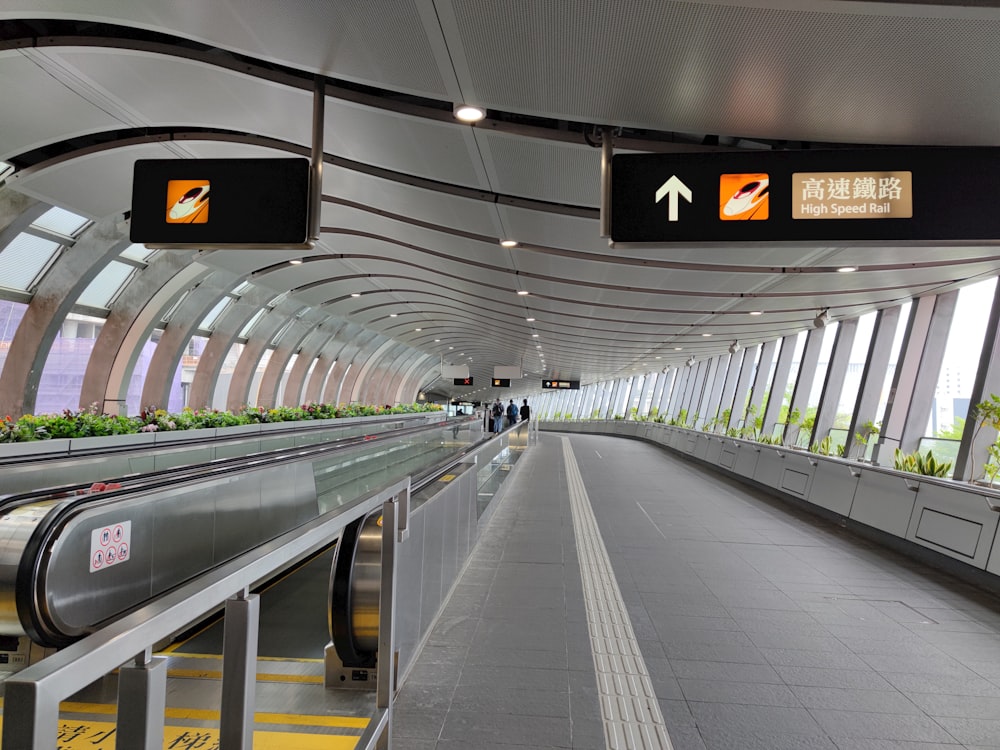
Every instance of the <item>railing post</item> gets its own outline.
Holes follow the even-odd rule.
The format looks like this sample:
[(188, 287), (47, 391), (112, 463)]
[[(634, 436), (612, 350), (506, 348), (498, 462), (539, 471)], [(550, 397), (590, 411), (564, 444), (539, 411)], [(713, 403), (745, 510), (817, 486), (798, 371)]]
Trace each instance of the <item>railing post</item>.
[(252, 750), (255, 706), (256, 675), (260, 601), (259, 596), (244, 589), (234, 598), (227, 600), (225, 607), (223, 653), (223, 677), (220, 724), (220, 750)]
[(134, 664), (119, 669), (118, 696), (118, 714), (116, 747), (126, 750), (162, 750), (164, 737), (164, 713), (166, 697), (167, 671), (167, 659), (163, 657), (152, 657), (151, 647), (136, 656)]
[(19, 682), (16, 677), (5, 682), (4, 699), (4, 717), (2, 737), (2, 747), (6, 750), (49, 750), (57, 746), (58, 730), (58, 697), (49, 695), (45, 689), (35, 682)]

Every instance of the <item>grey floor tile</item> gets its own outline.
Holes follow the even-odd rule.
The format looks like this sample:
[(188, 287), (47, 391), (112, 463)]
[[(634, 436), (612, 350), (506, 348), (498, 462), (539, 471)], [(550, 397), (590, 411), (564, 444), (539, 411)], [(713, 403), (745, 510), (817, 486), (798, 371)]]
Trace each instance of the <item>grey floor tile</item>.
[(882, 674), (885, 680), (904, 693), (923, 693), (962, 696), (979, 696), (1000, 698), (1000, 686), (974, 673), (961, 676), (926, 674), (898, 673), (887, 672)]
[(755, 683), (684, 679), (678, 681), (684, 697), (688, 702), (709, 702), (754, 705), (799, 707), (803, 705), (787, 686), (767, 683)]
[(682, 660), (670, 660), (670, 666), (674, 675), (679, 679), (725, 680), (732, 681), (782, 684), (782, 679), (770, 665), (762, 664), (747, 664)]
[(810, 709), (811, 713), (822, 728), (831, 738), (859, 738), (941, 743), (953, 742), (956, 738), (943, 728), (943, 724), (923, 715), (867, 713), (855, 711), (841, 711), (821, 709)]
[(565, 692), (518, 688), (502, 688), (490, 685), (478, 685), (474, 686), (461, 686), (456, 692), (451, 704), (451, 710), (462, 712), (472, 712), (557, 717), (566, 718), (570, 716), (570, 701), (569, 694)]
[(710, 703), (691, 703), (690, 708), (700, 730), (704, 733), (714, 731), (727, 731), (737, 734), (776, 734), (824, 736), (823, 731), (811, 713), (804, 708)]
[(916, 704), (901, 693), (892, 689), (884, 690), (867, 690), (847, 688), (808, 686), (793, 686), (791, 690), (803, 706), (812, 709), (828, 709), (846, 711), (858, 711), (874, 713), (909, 714), (917, 714), (922, 712)]
[(894, 686), (883, 676), (869, 669), (855, 670), (775, 665), (774, 669), (784, 682), (789, 685), (856, 689), (863, 690), (889, 690)]
[(464, 712), (452, 711), (447, 714), (441, 733), (441, 739), (466, 741), (468, 748), (479, 748), (486, 744), (498, 741), (513, 745), (527, 745), (545, 748), (560, 748), (573, 746), (569, 719), (533, 716), (484, 714), (480, 712)]

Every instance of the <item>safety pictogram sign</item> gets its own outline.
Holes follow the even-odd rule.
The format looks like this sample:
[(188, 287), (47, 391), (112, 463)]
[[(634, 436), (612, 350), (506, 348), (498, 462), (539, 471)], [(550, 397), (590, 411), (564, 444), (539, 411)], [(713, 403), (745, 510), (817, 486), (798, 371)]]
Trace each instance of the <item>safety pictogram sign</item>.
[(127, 561), (131, 555), (131, 521), (121, 521), (96, 528), (92, 531), (91, 542), (89, 571), (93, 573)]

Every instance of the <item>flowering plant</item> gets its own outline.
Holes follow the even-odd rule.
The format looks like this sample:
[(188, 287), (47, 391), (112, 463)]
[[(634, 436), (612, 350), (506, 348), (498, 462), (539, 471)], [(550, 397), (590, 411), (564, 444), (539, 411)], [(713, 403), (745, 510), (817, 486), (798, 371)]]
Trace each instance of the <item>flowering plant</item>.
[(153, 406), (146, 407), (135, 417), (101, 414), (96, 403), (78, 412), (66, 410), (59, 414), (25, 415), (15, 419), (7, 414), (0, 421), (0, 443), (24, 442), (60, 438), (75, 438), (207, 428), (218, 428), (246, 424), (283, 422), (363, 416), (441, 411), (442, 407), (434, 404), (391, 405), (379, 406), (352, 404), (331, 405), (311, 402), (298, 407), (253, 407), (245, 406), (236, 413), (211, 409), (196, 410), (186, 407), (179, 413), (171, 413)]

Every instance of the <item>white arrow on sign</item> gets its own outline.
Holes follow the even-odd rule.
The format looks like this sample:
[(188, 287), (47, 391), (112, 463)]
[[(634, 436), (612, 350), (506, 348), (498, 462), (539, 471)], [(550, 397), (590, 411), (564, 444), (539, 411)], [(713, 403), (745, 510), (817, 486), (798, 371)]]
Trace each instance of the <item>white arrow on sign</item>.
[(692, 192), (676, 175), (672, 175), (656, 192), (655, 197), (655, 202), (659, 203), (663, 197), (669, 195), (668, 212), (668, 220), (672, 222), (678, 221), (678, 196), (682, 197), (690, 203), (692, 202)]

